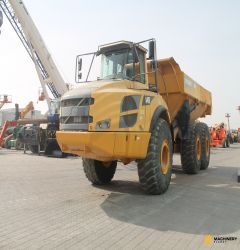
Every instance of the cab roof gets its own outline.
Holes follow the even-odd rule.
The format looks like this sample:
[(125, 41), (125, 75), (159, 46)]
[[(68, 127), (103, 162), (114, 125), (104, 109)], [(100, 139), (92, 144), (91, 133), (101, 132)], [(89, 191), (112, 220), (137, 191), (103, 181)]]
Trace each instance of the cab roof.
[(119, 41), (102, 45), (99, 46), (98, 49), (97, 53), (98, 55), (103, 54), (107, 52), (112, 51), (124, 49), (133, 48), (134, 46), (138, 48), (144, 52), (146, 53), (148, 51), (144, 47), (137, 43), (129, 42), (131, 41), (127, 41), (121, 40), (123, 41)]

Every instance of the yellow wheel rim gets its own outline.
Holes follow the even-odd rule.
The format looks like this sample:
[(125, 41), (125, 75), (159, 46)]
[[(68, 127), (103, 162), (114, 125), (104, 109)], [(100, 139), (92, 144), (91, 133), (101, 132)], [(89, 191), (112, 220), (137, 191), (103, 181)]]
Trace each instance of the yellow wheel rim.
[(201, 158), (201, 144), (200, 137), (197, 137), (196, 144), (196, 148), (197, 158), (198, 162)]
[(206, 138), (206, 143), (205, 141), (206, 145), (206, 157), (209, 157), (210, 147), (210, 143), (208, 138)]
[(162, 173), (165, 175), (166, 175), (169, 169), (170, 161), (170, 153), (168, 141), (167, 139), (163, 141), (161, 148), (160, 158), (161, 160), (160, 164), (161, 166), (160, 168)]

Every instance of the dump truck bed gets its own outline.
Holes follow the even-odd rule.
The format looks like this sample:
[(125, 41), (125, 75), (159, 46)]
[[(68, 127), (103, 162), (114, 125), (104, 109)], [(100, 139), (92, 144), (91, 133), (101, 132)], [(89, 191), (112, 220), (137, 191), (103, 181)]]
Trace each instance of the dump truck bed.
[[(176, 62), (173, 57), (165, 59), (158, 60), (158, 71), (157, 75), (158, 79), (159, 93), (162, 95), (168, 106), (171, 119), (173, 121), (182, 106), (185, 100), (189, 101), (191, 112), (191, 116), (190, 120), (195, 120), (206, 115), (210, 115), (212, 108), (212, 102), (211, 93), (203, 87), (182, 71)], [(154, 80), (155, 80), (154, 73), (152, 69), (151, 61), (148, 61), (149, 83), (150, 86), (155, 85)]]

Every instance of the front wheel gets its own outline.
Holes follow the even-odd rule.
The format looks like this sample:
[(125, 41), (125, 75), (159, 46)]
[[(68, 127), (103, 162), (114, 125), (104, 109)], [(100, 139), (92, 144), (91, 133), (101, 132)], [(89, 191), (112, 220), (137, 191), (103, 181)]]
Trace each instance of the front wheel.
[(84, 158), (82, 159), (83, 163), (83, 166), (85, 174), (89, 181), (96, 185), (101, 185), (109, 183), (112, 179), (115, 173), (117, 165), (117, 161), (107, 162), (107, 163), (96, 160)]
[(138, 170), (139, 180), (143, 189), (150, 194), (162, 194), (167, 190), (171, 180), (172, 168), (172, 151), (173, 149), (171, 132), (168, 123), (164, 120), (160, 118), (157, 122), (153, 130), (152, 131), (148, 147), (147, 155), (145, 159), (138, 162)]

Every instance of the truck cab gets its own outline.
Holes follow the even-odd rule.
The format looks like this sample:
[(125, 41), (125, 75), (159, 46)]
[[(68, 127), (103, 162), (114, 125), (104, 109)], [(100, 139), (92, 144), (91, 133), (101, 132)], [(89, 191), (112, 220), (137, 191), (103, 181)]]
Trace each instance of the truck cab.
[(145, 78), (146, 72), (146, 50), (141, 46), (135, 46), (130, 42), (123, 41), (108, 45), (100, 46), (97, 55), (101, 55), (101, 74), (100, 79), (106, 80), (117, 79), (136, 81), (143, 84), (146, 84), (146, 76)]

